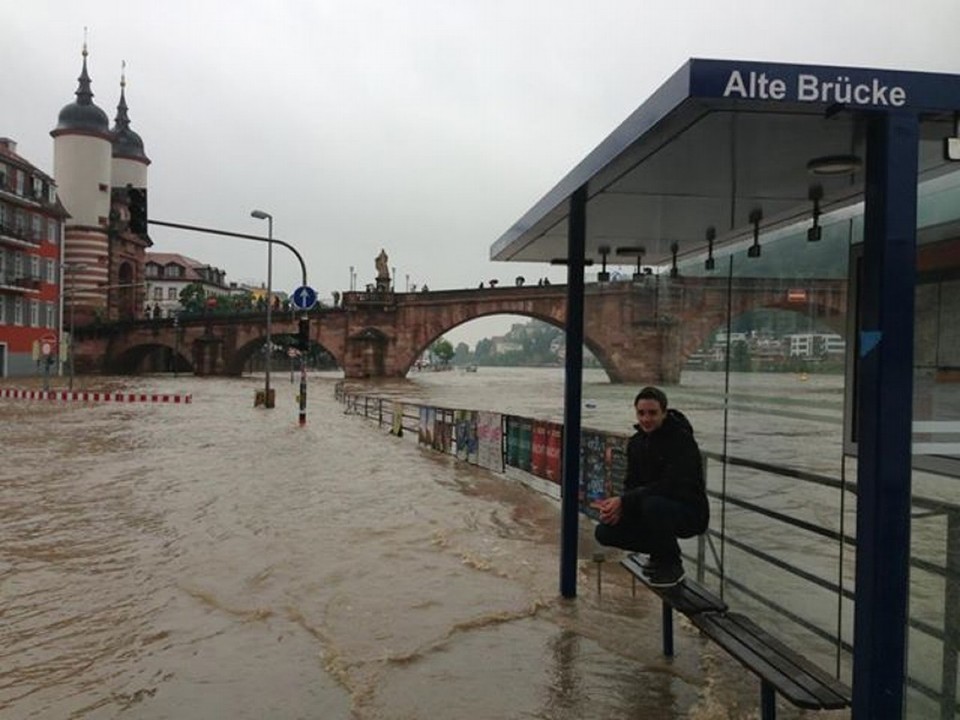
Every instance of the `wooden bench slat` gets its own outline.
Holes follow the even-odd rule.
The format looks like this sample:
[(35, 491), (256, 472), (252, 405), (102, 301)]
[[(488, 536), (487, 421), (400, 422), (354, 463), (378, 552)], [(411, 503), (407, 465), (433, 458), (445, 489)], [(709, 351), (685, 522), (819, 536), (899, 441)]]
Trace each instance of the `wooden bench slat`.
[(844, 704), (835, 707), (846, 707), (851, 701), (852, 691), (838, 679), (798, 653), (778, 639), (771, 635), (748, 617), (738, 613), (728, 613), (728, 617), (734, 618), (738, 625), (744, 628), (766, 645), (774, 648), (778, 655), (802, 670), (821, 686), (828, 690), (832, 697), (824, 699), (827, 702), (839, 702)]
[(652, 591), (659, 596), (677, 611), (690, 616), (705, 612), (724, 612), (728, 609), (726, 603), (712, 592), (690, 579), (685, 579), (679, 584), (673, 587), (665, 588), (650, 586), (648, 579), (643, 573), (640, 558), (634, 554), (621, 559), (620, 564)]
[(824, 672), (763, 631), (745, 616), (735, 613), (722, 614), (703, 614), (690, 618), (694, 624), (749, 669), (771, 684), (791, 702), (799, 707), (810, 709), (840, 709), (848, 706), (850, 702), (849, 693), (841, 683), (827, 676), (829, 683), (822, 682), (820, 677)]

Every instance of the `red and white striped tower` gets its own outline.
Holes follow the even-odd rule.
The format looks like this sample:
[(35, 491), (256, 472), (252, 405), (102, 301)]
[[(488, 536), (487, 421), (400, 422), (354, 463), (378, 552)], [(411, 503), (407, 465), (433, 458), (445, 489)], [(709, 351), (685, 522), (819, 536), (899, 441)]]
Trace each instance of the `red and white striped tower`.
[(60, 111), (57, 127), (50, 132), (54, 139), (54, 172), (60, 199), (69, 214), (65, 224), (64, 246), (65, 278), (65, 304), (69, 313), (71, 303), (78, 323), (87, 322), (97, 315), (105, 315), (109, 266), (109, 247), (108, 228), (111, 198), (112, 135), (107, 115), (92, 102), (91, 82), (87, 70), (87, 47), (84, 41), (82, 70), (75, 100)]

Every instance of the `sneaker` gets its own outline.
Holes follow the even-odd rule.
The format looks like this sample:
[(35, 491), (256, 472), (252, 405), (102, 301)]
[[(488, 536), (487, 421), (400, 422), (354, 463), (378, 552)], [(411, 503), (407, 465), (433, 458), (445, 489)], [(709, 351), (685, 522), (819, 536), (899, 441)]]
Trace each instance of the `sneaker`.
[(670, 563), (656, 563), (651, 572), (647, 573), (648, 583), (651, 587), (664, 588), (674, 587), (680, 583), (685, 577), (685, 573), (682, 564), (678, 562)]
[(652, 556), (648, 556), (644, 558), (638, 554), (637, 557), (637, 561), (642, 573), (646, 576), (650, 575), (658, 565), (657, 561)]

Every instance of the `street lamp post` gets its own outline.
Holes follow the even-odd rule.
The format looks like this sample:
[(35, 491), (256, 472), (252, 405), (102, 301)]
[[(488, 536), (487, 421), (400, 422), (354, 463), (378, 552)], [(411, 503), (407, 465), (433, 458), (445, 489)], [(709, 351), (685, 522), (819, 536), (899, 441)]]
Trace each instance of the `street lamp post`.
[(265, 395), (265, 407), (270, 408), (274, 407), (270, 394), (270, 375), (272, 355), (271, 323), (272, 301), (272, 272), (273, 220), (272, 215), (261, 210), (253, 210), (250, 215), (254, 218), (268, 220), (268, 250), (266, 328), (266, 348)]
[(62, 331), (63, 283), (63, 272), (70, 273), (70, 288), (69, 292), (70, 298), (68, 359), (69, 373), (69, 390), (73, 391), (73, 384), (75, 371), (74, 354), (74, 337), (76, 294), (76, 272), (85, 269), (88, 265), (81, 263), (60, 262), (61, 274), (60, 290), (61, 294), (61, 316), (60, 323), (61, 329), (60, 348), (63, 342)]

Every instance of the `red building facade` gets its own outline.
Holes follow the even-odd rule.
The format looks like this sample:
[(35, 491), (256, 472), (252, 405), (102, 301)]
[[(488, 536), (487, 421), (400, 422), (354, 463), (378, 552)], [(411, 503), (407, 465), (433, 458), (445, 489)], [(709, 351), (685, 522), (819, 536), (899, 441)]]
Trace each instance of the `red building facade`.
[(62, 302), (61, 281), (63, 225), (67, 213), (59, 202), (54, 180), (16, 153), (16, 142), (0, 137), (0, 376), (25, 375), (35, 373), (41, 360), (34, 357), (34, 348), (48, 351), (52, 363), (56, 360), (61, 329)]

